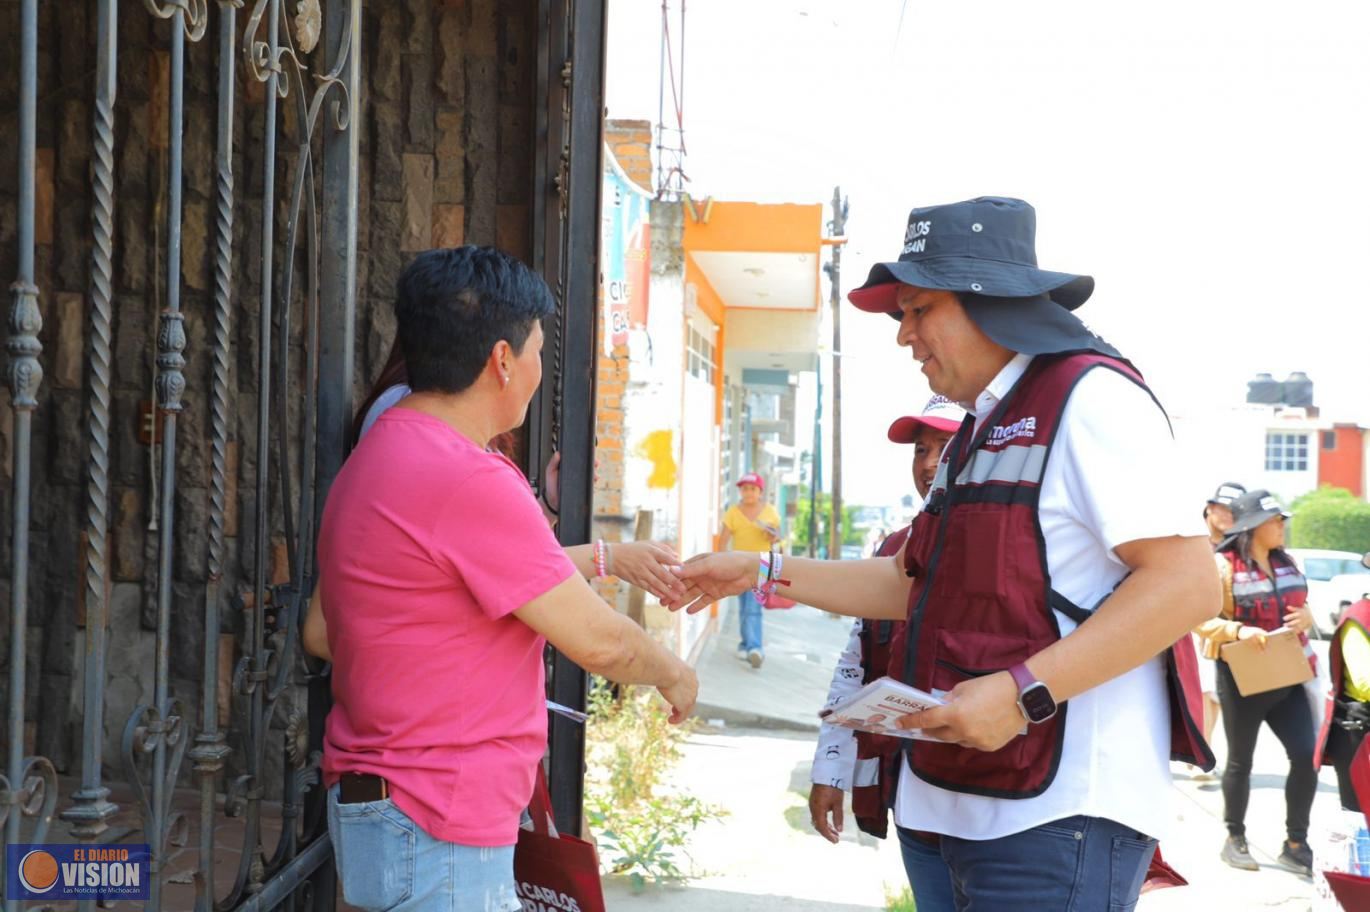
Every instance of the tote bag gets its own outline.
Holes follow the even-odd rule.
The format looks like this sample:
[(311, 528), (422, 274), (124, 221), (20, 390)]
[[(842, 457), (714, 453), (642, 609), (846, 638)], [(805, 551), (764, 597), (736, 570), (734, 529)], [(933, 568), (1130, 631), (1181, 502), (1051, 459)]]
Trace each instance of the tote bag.
[(539, 762), (533, 796), (528, 807), (533, 821), (533, 830), (521, 829), (515, 851), (514, 869), (517, 892), (524, 905), (524, 912), (605, 912), (597, 852), (594, 844), (550, 829), (551, 809), (545, 773)]

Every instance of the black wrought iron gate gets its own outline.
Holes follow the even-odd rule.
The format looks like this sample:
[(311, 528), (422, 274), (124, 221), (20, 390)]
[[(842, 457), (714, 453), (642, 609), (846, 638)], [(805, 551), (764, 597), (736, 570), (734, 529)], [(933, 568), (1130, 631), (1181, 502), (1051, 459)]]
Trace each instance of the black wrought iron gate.
[[(20, 0), (16, 82), (17, 255), (7, 338), (10, 407), (8, 706), (0, 805), (7, 843), (41, 841), (60, 817), (73, 837), (96, 843), (130, 834), (110, 827), (121, 810), (111, 798), (111, 783), (129, 784), (139, 811), (137, 839), (153, 846), (150, 910), (164, 908), (165, 864), (174, 847), (196, 842), (195, 907), (200, 910), (333, 907), (334, 891), (318, 764), (329, 688), (321, 667), (299, 650), (299, 622), (314, 578), (313, 540), (323, 500), (347, 450), (358, 350), (359, 112), (364, 61), (363, 0), (144, 0), (145, 14), (167, 22), (165, 97), (165, 158), (155, 240), (160, 271), (154, 403), (145, 441), (156, 464), (148, 521), (157, 530), (145, 577), (155, 634), (151, 696), (125, 719), (104, 719), (111, 618), (111, 465), (113, 450), (117, 245), (118, 92), (129, 85), (118, 60), (119, 0), (88, 0), (95, 17), (90, 132), (88, 285), (83, 310), (83, 645), (81, 665), (79, 785), (63, 800), (53, 762), (26, 747), (26, 691), (37, 656), (29, 654), (35, 420), (44, 373), (41, 299), (35, 269), (40, 3)], [(527, 467), (534, 482), (554, 449), (563, 451), (561, 533), (567, 543), (587, 540), (590, 524), (595, 378), (598, 212), (605, 0), (527, 0), (537, 52), (530, 63), (531, 194), (525, 229), (531, 256), (555, 291), (560, 311), (548, 329), (546, 378), (526, 429)], [(186, 49), (213, 41), (217, 100), (213, 147), (212, 274), (207, 325), (190, 327), (200, 346), (188, 346), (182, 270)], [(252, 575), (239, 588), (238, 660), (221, 691), (221, 633), (228, 624), (229, 524), (235, 522), (239, 440), (254, 471), (236, 542)], [(552, 722), (552, 776), (558, 820), (568, 831), (580, 828), (583, 743), (577, 726)], [(191, 528), (177, 489), (178, 450), (189, 444), (207, 450), (208, 492), (203, 529)], [(203, 626), (198, 706), (172, 694), (170, 665), (197, 658), (172, 655), (172, 624)], [(189, 368), (208, 364), (208, 390), (189, 390), (208, 403), (208, 426), (178, 442)], [(205, 536), (203, 597), (192, 604), (175, 585), (175, 570), (196, 534)], [(578, 668), (554, 655), (549, 688), (560, 703), (583, 707), (586, 681)], [(215, 869), (227, 817), (243, 843), (232, 878)], [(196, 839), (192, 840), (175, 786), (188, 784), (187, 759), (199, 789)], [(257, 174), (234, 173), (244, 136), (261, 143)], [(118, 772), (106, 770), (106, 729), (121, 728)], [(252, 372), (255, 398), (243, 399), (231, 380), (233, 372)], [(253, 219), (253, 246), (233, 243), (243, 217)], [(238, 91), (258, 91), (261, 105), (244, 109)], [(246, 284), (235, 256), (257, 261)], [(255, 312), (256, 326), (239, 326), (234, 317)], [(234, 123), (246, 109), (261, 122)]]

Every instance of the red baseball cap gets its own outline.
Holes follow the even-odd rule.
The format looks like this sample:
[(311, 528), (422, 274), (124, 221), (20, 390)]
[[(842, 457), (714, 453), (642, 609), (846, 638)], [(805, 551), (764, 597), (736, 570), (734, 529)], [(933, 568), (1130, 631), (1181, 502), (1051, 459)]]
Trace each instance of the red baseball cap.
[(736, 484), (739, 487), (746, 484), (754, 485), (763, 490), (766, 487), (764, 481), (760, 475), (756, 473), (746, 473), (740, 478)]
[(941, 433), (954, 433), (963, 421), (966, 413), (964, 409), (944, 396), (935, 395), (927, 403), (919, 416), (906, 416), (896, 419), (891, 425), (888, 431), (889, 440), (896, 443), (907, 444), (914, 443), (920, 429), (926, 427)]

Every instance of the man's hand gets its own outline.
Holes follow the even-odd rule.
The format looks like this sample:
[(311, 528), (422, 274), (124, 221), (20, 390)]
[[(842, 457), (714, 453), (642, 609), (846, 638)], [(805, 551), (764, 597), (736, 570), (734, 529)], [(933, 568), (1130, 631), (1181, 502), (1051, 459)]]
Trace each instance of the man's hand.
[(838, 843), (843, 827), (843, 807), (845, 794), (843, 790), (830, 786), (813, 784), (809, 798), (809, 806), (813, 828), (824, 838), (834, 845)]
[(1290, 610), (1283, 618), (1284, 625), (1300, 633), (1306, 633), (1314, 626), (1314, 619), (1311, 609), (1305, 605)]
[(672, 708), (669, 720), (671, 724), (680, 724), (692, 713), (697, 699), (698, 691), (698, 680), (695, 671), (684, 662), (680, 662), (678, 675), (673, 683), (657, 687), (659, 692)]
[(692, 558), (674, 572), (684, 585), (684, 590), (661, 603), (673, 611), (683, 608), (689, 613), (694, 613), (723, 597), (740, 594), (757, 585), (758, 556), (750, 552), (728, 552), (700, 555)]
[(1006, 671), (962, 681), (947, 694), (947, 705), (900, 717), (897, 721), (899, 727), (907, 730), (922, 729), (923, 733), (941, 740), (984, 751), (996, 751), (1021, 733), (1026, 722), (1017, 704), (1018, 689), (1011, 675)]
[(685, 586), (670, 569), (680, 565), (680, 558), (670, 546), (662, 542), (642, 541), (640, 542), (608, 543), (610, 574), (649, 593), (664, 602), (675, 596), (683, 594)]

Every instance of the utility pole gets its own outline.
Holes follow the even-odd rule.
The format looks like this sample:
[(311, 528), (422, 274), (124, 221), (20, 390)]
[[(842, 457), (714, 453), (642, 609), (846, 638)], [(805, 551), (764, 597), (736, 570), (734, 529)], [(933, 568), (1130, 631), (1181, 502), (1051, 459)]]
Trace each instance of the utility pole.
[(833, 444), (831, 456), (832, 475), (831, 498), (831, 516), (829, 534), (829, 559), (840, 559), (842, 539), (842, 463), (841, 374), (842, 353), (840, 330), (840, 316), (841, 288), (840, 277), (842, 245), (845, 241), (845, 224), (847, 213), (847, 203), (837, 186), (834, 190), (830, 228), (831, 260), (825, 268), (830, 280), (832, 316), (833, 375), (832, 379), (833, 417)]
[(821, 378), (821, 362), (816, 373), (816, 400), (813, 430), (813, 451), (810, 469), (810, 505), (808, 531), (808, 556), (812, 558), (818, 555), (818, 534), (817, 495), (821, 486), (822, 458), (822, 404), (823, 388)]

